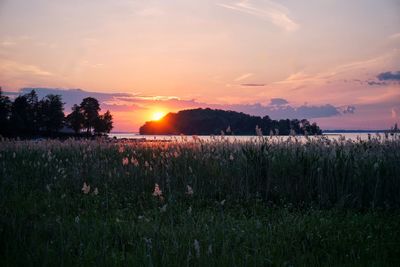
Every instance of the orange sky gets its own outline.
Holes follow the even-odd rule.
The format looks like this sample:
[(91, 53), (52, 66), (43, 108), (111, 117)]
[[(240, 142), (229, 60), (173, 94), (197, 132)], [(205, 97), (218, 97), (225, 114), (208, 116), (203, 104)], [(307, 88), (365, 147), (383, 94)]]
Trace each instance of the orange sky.
[[(104, 105), (114, 103), (111, 110), (115, 118), (115, 131), (134, 131), (156, 112), (166, 112), (201, 106), (236, 109), (257, 115), (272, 113), (275, 117), (296, 116), (307, 116), (320, 123), (323, 128), (388, 128), (400, 119), (400, 101), (400, 2), (395, 0), (357, 0), (351, 1), (331, 0), (327, 1), (313, 0), (302, 2), (295, 0), (276, 1), (248, 0), (195, 1), (179, 0), (164, 1), (102, 0), (95, 1), (5, 0), (0, 2), (0, 84), (6, 92), (16, 92), (25, 87), (60, 88), (81, 88), (86, 91), (111, 94), (104, 101)], [(113, 96), (118, 93), (128, 93), (131, 99), (127, 102)], [(286, 100), (276, 105), (273, 99)]]

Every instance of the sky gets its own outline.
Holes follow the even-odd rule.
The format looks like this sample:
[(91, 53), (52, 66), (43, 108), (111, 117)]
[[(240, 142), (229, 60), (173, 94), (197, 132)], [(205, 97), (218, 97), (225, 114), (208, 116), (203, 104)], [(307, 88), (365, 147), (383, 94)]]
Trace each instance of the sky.
[(69, 114), (71, 105), (80, 102), (84, 96), (98, 96), (103, 111), (109, 109), (114, 116), (114, 131), (134, 131), (157, 114), (199, 107), (207, 107), (234, 110), (261, 116), (269, 115), (273, 118), (306, 118), (316, 122), (324, 129), (386, 129), (400, 122), (400, 0), (283, 0), (279, 1), (259, 0), (203, 0), (199, 1), (179, 0), (140, 1), (130, 0), (0, 0), (0, 86), (11, 96), (37, 87), (40, 96), (50, 93), (61, 94), (66, 104), (65, 112)]

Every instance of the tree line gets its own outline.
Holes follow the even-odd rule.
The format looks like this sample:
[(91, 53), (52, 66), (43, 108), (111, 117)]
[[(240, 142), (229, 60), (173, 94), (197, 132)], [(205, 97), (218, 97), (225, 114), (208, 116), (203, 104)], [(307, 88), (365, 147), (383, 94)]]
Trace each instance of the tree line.
[(257, 116), (252, 116), (241, 112), (206, 109), (198, 109), (184, 110), (177, 113), (168, 113), (165, 117), (158, 121), (150, 121), (145, 123), (140, 129), (140, 134), (174, 134), (197, 135), (218, 135), (222, 133), (229, 135), (248, 135), (261, 134), (286, 135), (293, 134), (308, 135), (323, 134), (317, 123), (311, 123), (306, 119), (287, 119), (273, 120), (268, 116), (261, 117)]
[(68, 135), (68, 129), (72, 129), (75, 136), (80, 135), (88, 136), (105, 134), (110, 132), (113, 127), (112, 114), (107, 110), (104, 114), (100, 114), (100, 105), (97, 99), (90, 97), (84, 98), (80, 105), (75, 104), (72, 108), (72, 112), (65, 117), (64, 110), (64, 104), (60, 95), (49, 94), (40, 100), (35, 90), (25, 94), (17, 96), (13, 101), (7, 96), (3, 94), (0, 86), (0, 135), (8, 137), (21, 137), (25, 138), (38, 136), (55, 137), (62, 135)]

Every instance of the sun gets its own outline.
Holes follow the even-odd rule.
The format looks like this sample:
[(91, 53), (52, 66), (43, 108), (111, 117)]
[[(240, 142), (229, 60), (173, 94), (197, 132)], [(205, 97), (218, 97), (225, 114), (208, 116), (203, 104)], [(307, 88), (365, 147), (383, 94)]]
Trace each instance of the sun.
[(165, 112), (159, 111), (155, 111), (157, 112), (153, 112), (152, 116), (152, 120), (156, 121), (161, 119), (163, 116), (164, 118)]

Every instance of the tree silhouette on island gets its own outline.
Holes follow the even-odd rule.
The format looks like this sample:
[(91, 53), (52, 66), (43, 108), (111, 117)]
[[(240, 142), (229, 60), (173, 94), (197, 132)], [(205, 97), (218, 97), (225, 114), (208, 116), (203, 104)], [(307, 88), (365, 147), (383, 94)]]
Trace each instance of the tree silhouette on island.
[(181, 134), (190, 135), (218, 135), (222, 133), (229, 135), (253, 135), (258, 134), (287, 135), (291, 134), (312, 135), (319, 135), (323, 133), (316, 123), (311, 123), (305, 119), (300, 120), (296, 119), (288, 120), (290, 119), (273, 120), (268, 116), (261, 117), (257, 116), (252, 116), (244, 113), (232, 111), (205, 109), (200, 108), (196, 109), (184, 110), (177, 113), (169, 113), (161, 119), (156, 121), (147, 121), (140, 129), (140, 134), (147, 135), (177, 135)]

